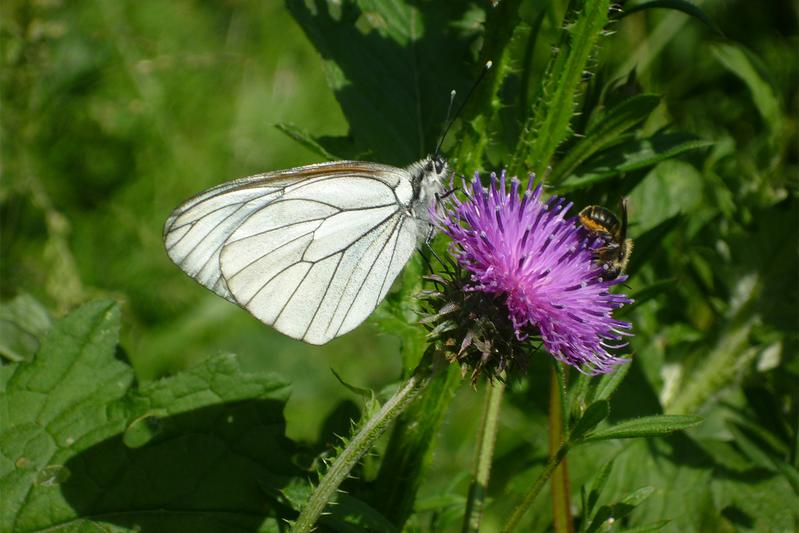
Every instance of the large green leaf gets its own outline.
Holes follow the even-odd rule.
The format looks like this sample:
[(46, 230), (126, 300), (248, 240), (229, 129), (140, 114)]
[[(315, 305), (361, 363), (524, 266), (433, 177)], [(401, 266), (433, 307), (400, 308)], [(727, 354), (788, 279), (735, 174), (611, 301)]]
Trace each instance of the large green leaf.
[(0, 399), (0, 494), (0, 531), (28, 532), (54, 528), (76, 531), (107, 527), (146, 531), (245, 531), (278, 529), (279, 505), (275, 502), (279, 492), (297, 473), (291, 461), (292, 445), (284, 435), (283, 410), (287, 387), (272, 375), (242, 374), (234, 356), (219, 356), (181, 374), (136, 387), (132, 369), (115, 355), (119, 326), (119, 306), (110, 300), (88, 303), (55, 324), (33, 362), (15, 364)]
[(450, 90), (454, 88), (462, 94), (480, 70), (469, 57), (469, 42), (478, 37), (477, 32), (458, 29), (457, 21), (465, 16), (469, 5), (464, 2), (427, 2), (411, 4), (398, 0), (381, 1), (367, 0), (338, 2), (287, 0), (287, 7), (325, 61), (328, 83), (333, 89), (347, 119), (355, 145), (354, 153), (341, 155), (365, 157), (392, 164), (405, 165), (434, 149), (446, 111)]
[[(662, 530), (670, 532), (739, 531), (777, 531), (792, 530), (798, 516), (799, 498), (782, 475), (767, 473), (744, 461), (735, 466), (721, 460), (724, 454), (723, 448), (705, 443), (700, 447), (682, 434), (667, 439), (639, 440), (631, 442), (618, 452), (605, 492), (611, 500), (623, 497), (632, 487), (651, 486), (657, 490), (631, 513), (630, 524), (642, 525), (665, 520), (670, 521)], [(586, 447), (583, 453), (593, 449)]]

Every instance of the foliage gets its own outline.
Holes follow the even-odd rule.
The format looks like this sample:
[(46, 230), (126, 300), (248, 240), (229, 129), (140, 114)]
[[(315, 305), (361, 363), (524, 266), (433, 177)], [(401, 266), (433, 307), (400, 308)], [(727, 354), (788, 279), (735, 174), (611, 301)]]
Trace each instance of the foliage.
[[(331, 158), (365, 158), (402, 166), (433, 150), (441, 132), (450, 89), (456, 89), (458, 106), (488, 59), (494, 61), (443, 145), (458, 175), (507, 167), (522, 177), (534, 170), (552, 194), (565, 194), (577, 205), (614, 205), (628, 195), (634, 249), (627, 284), (636, 302), (622, 319), (634, 323), (630, 365), (601, 379), (567, 374), (564, 413), (574, 522), (578, 530), (743, 531), (788, 530), (799, 528), (799, 397), (799, 291), (797, 110), (799, 103), (796, 13), (788, 3), (657, 1), (610, 5), (578, 1), (429, 2), (360, 0), (259, 3), (19, 2), (0, 5), (2, 49), (0, 227), (0, 521), (2, 531), (111, 529), (241, 531), (285, 529), (307, 498), (318, 476), (364, 422), (418, 363), (426, 344), (423, 328), (413, 325), (424, 262), (416, 260), (368, 324), (320, 349), (286, 339), (189, 281), (168, 262), (161, 243), (161, 227), (170, 210), (188, 196), (226, 179)], [(468, 387), (450, 370), (399, 418), (392, 433), (361, 461), (322, 523), (328, 530), (453, 530), (463, 519), (484, 386)], [(550, 463), (547, 446), (549, 362), (539, 351), (524, 378), (508, 381), (481, 530), (498, 531)], [(551, 497), (543, 490), (519, 523), (529, 531), (552, 527)]]

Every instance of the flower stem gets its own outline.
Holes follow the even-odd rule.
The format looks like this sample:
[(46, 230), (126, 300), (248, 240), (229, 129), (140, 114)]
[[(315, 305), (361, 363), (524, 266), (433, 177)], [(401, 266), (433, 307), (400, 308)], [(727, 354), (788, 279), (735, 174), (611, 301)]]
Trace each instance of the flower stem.
[[(568, 423), (565, 402), (566, 379), (564, 366), (560, 363), (553, 362), (551, 374), (549, 408), (549, 445), (550, 455), (555, 455), (564, 442), (564, 429)], [(573, 525), (570, 508), (570, 485), (569, 481), (567, 463), (565, 458), (554, 472), (551, 483), (553, 528), (556, 533), (573, 533)]]
[(501, 533), (508, 533), (517, 530), (518, 524), (532, 504), (535, 499), (543, 487), (550, 478), (557, 467), (566, 456), (569, 449), (569, 443), (565, 442), (558, 450), (555, 454), (550, 457), (543, 470), (525, 496), (521, 504), (517, 506), (510, 518), (503, 527)]
[(430, 382), (439, 366), (433, 360), (433, 351), (429, 349), (411, 376), (349, 442), (345, 449), (340, 453), (329, 469), (324, 475), (294, 524), (292, 531), (296, 533), (309, 533), (339, 486), (349, 474), (352, 469), (383, 433), (390, 422), (406, 409), (416, 397)]
[(400, 531), (413, 512), (413, 508), (424, 471), (431, 459), (433, 448), (447, 409), (458, 387), (462, 382), (459, 365), (450, 364), (447, 369), (437, 376), (405, 411), (392, 424), (391, 436), (383, 453), (379, 472), (371, 487), (370, 503), (379, 512), (395, 525)]
[(475, 461), (474, 477), (470, 485), (462, 531), (466, 533), (478, 532), (488, 484), (496, 437), (498, 417), (505, 386), (504, 381), (497, 380), (492, 383), (487, 383), (484, 412), (478, 436), (478, 442)]

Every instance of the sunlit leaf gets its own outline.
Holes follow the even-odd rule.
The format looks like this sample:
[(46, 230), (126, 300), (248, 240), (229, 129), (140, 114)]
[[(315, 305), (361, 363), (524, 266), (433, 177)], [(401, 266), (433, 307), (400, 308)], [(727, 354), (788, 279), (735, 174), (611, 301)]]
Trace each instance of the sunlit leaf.
[(79, 529), (112, 525), (117, 528), (165, 530), (188, 527), (195, 531), (216, 531), (228, 528), (274, 529), (280, 516), (265, 489), (276, 492), (298, 474), (290, 459), (294, 448), (284, 435), (283, 409), (287, 386), (272, 376), (242, 373), (232, 355), (214, 358), (184, 373), (136, 388), (131, 367), (114, 356), (119, 328), (119, 307), (111, 301), (96, 301), (83, 306), (55, 324), (32, 362), (16, 364), (0, 399), (3, 424), (0, 433), (0, 489), (4, 496), (0, 502), (0, 530), (30, 531), (55, 527), (71, 522)]
[(663, 435), (697, 426), (703, 419), (697, 416), (683, 415), (657, 415), (627, 420), (610, 427), (598, 430), (585, 437), (585, 441), (596, 441), (600, 440), (651, 437)]

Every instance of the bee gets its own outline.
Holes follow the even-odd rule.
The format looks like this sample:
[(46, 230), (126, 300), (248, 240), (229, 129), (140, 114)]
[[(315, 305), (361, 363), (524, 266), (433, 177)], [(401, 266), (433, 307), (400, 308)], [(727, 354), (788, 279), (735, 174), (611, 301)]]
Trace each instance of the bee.
[(623, 198), (620, 203), (621, 220), (613, 213), (605, 207), (594, 205), (587, 206), (579, 213), (578, 218), (580, 224), (593, 235), (603, 240), (605, 244), (594, 250), (594, 260), (603, 267), (607, 279), (615, 279), (623, 272), (629, 260), (633, 246), (633, 240), (627, 238), (627, 199)]

